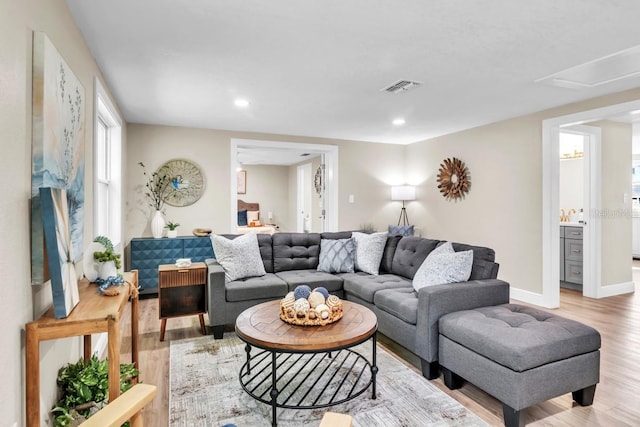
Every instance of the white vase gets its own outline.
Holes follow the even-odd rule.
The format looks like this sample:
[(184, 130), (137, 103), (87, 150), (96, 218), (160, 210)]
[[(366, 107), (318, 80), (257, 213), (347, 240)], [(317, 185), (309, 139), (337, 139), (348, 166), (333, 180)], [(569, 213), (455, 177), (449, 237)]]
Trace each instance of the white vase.
[(100, 262), (99, 277), (101, 279), (106, 280), (108, 277), (113, 276), (117, 276), (117, 269), (115, 265), (115, 261), (111, 260), (111, 261)]
[(176, 238), (177, 236), (178, 231), (174, 229), (175, 230), (167, 230), (167, 237), (170, 238)]
[(161, 212), (162, 211), (156, 210), (151, 222), (151, 231), (154, 238), (161, 238), (163, 235), (163, 231), (165, 226), (165, 222)]

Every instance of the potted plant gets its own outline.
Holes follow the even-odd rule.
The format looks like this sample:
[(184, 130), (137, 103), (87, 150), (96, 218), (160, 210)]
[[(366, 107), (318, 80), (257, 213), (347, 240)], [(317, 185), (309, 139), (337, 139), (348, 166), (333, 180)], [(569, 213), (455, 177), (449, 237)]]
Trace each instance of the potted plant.
[(177, 227), (181, 224), (174, 222), (170, 221), (166, 224), (165, 228), (169, 229), (168, 230), (167, 233), (167, 237), (170, 238), (176, 238), (177, 236)]
[(97, 251), (93, 253), (94, 259), (100, 263), (98, 278), (105, 280), (111, 277), (117, 276), (117, 272), (121, 267), (120, 254), (114, 252), (114, 248), (110, 239), (105, 236), (97, 236), (93, 241), (100, 243), (105, 247), (105, 251)]
[[(89, 360), (80, 359), (77, 363), (64, 366), (58, 371), (57, 382), (60, 392), (60, 398), (52, 410), (55, 427), (77, 426), (88, 418), (108, 403), (108, 360), (99, 360), (95, 354)], [(122, 393), (132, 387), (132, 378), (137, 376), (140, 372), (131, 364), (120, 364), (120, 389)]]

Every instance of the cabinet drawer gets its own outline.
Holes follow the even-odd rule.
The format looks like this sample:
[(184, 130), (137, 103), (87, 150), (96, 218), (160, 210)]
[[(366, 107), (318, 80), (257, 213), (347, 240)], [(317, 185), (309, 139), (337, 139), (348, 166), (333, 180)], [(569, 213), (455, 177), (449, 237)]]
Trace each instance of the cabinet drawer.
[(571, 283), (582, 284), (583, 280), (583, 266), (582, 262), (570, 261), (565, 261), (565, 281)]
[(582, 240), (583, 238), (583, 231), (584, 231), (582, 227), (563, 227), (564, 229), (564, 235), (565, 239), (578, 239)]
[(177, 287), (194, 285), (205, 284), (206, 280), (207, 268), (187, 268), (181, 269), (175, 268), (164, 271), (162, 269), (163, 266), (160, 266), (159, 273), (159, 287), (162, 288)]
[(583, 257), (582, 240), (577, 240), (564, 238), (565, 246), (564, 252), (565, 260), (572, 261), (582, 261)]

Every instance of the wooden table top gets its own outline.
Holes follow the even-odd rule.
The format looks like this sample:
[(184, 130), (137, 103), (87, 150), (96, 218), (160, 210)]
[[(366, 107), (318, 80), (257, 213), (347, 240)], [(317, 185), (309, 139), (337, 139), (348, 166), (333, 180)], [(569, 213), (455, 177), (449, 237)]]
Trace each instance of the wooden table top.
[(235, 329), (238, 336), (246, 342), (252, 345), (269, 350), (277, 350), (299, 352), (330, 351), (335, 349), (348, 347), (364, 341), (372, 336), (377, 330), (377, 318), (373, 312), (364, 306), (347, 301), (343, 301), (343, 317), (336, 322), (323, 326), (302, 326), (289, 324), (280, 319), (280, 299), (259, 304), (242, 312), (236, 321)]

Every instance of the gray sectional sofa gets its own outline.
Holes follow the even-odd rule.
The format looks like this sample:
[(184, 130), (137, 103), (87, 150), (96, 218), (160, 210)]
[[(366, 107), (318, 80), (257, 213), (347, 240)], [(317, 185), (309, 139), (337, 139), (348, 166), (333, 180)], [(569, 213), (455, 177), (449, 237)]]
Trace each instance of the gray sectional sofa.
[[(497, 279), (498, 267), (493, 249), (454, 243), (455, 251), (473, 250), (473, 264), (470, 279), (465, 282), (424, 287), (417, 293), (412, 286), (412, 278), (429, 253), (439, 245), (442, 241), (410, 236), (388, 236), (378, 276), (362, 272), (329, 274), (318, 270), (321, 239), (341, 239), (351, 237), (351, 232), (331, 233), (277, 233), (272, 236), (258, 234), (258, 244), (267, 275), (237, 280), (226, 283), (224, 269), (214, 260), (208, 260), (208, 316), (215, 338), (222, 338), (223, 326), (234, 324), (237, 317), (243, 310), (262, 302), (281, 298), (300, 284), (307, 284), (312, 287), (323, 286), (331, 293), (368, 307), (377, 315), (379, 331), (421, 358), (423, 375), (431, 380), (439, 375), (438, 356), (438, 320), (445, 314), (475, 308), (509, 303), (509, 284)], [(231, 239), (238, 236), (228, 235)]]

